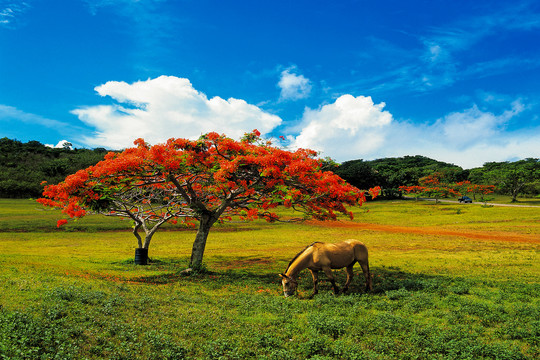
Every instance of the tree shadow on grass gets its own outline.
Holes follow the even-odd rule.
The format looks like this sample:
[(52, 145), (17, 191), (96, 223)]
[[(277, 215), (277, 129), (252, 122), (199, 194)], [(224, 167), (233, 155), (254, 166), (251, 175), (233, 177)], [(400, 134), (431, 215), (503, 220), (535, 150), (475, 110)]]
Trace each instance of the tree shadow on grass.
[(224, 285), (231, 284), (235, 284), (259, 286), (271, 286), (279, 284), (277, 275), (273, 273), (262, 273), (240, 269), (235, 270), (230, 269), (223, 271), (212, 271), (208, 270), (199, 272), (194, 272), (188, 275), (186, 275), (180, 271), (162, 274), (136, 277), (130, 279), (130, 282), (154, 284), (192, 283), (196, 283), (207, 284), (212, 282)]
[(267, 259), (259, 258), (248, 258), (232, 262), (220, 262), (218, 269), (208, 269), (203, 263), (203, 268), (198, 271), (194, 271), (186, 272), (190, 259), (149, 259), (149, 266), (141, 265), (133, 265), (133, 261), (125, 261), (117, 263), (124, 266), (135, 267), (139, 268), (143, 271), (164, 271), (160, 274), (135, 276), (126, 280), (131, 283), (162, 284), (187, 283), (215, 283), (223, 285), (236, 284), (259, 286), (265, 286), (280, 285), (279, 277), (276, 272), (271, 272), (250, 268), (251, 265), (263, 266), (271, 262)]

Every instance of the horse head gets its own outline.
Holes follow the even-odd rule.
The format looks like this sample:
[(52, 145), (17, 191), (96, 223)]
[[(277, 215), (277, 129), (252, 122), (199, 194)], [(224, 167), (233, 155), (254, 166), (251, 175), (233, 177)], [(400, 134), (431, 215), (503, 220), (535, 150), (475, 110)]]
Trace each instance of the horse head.
[(298, 285), (297, 281), (293, 278), (282, 273), (283, 274), (279, 274), (282, 280), (283, 292), (284, 290), (284, 296), (287, 297), (293, 295), (296, 291)]

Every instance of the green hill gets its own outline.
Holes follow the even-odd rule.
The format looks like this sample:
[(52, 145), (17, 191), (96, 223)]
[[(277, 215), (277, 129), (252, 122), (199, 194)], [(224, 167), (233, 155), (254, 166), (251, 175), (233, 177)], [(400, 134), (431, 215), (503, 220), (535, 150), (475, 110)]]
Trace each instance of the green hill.
[(6, 138), (0, 138), (0, 198), (13, 198), (36, 197), (40, 196), (43, 188), (41, 182), (56, 183), (61, 181), (68, 175), (74, 173), (78, 170), (93, 165), (102, 160), (107, 150), (99, 148), (93, 150), (85, 149), (53, 148), (48, 147), (36, 141), (30, 141), (26, 143)]
[(466, 181), (469, 175), (469, 171), (465, 170), (458, 166), (418, 155), (416, 156), (410, 156), (378, 159), (370, 161), (358, 160), (347, 161), (337, 167), (334, 171), (343, 178), (353, 185), (361, 189), (367, 189), (374, 186), (381, 186), (384, 192), (383, 195), (389, 197), (396, 195), (397, 188), (402, 185), (417, 185), (420, 178), (431, 174), (435, 172), (441, 172), (449, 182)]

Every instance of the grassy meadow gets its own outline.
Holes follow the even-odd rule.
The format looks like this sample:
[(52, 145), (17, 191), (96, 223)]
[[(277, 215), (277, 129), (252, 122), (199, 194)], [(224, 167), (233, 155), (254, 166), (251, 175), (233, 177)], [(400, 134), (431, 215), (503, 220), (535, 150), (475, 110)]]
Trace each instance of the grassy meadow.
[[(33, 201), (0, 199), (0, 359), (474, 359), (538, 359), (540, 355), (540, 207), (484, 207), (479, 205), (405, 201), (375, 201), (355, 210), (355, 221), (287, 223), (269, 224), (263, 221), (217, 225), (211, 232), (205, 254), (206, 272), (188, 276), (179, 274), (187, 266), (195, 233), (192, 229), (166, 228), (156, 234), (150, 247), (151, 265), (138, 267), (132, 263), (136, 244), (127, 222), (93, 215), (58, 229), (59, 212), (45, 209)], [(301, 273), (298, 297), (283, 298), (279, 276), (296, 253), (314, 241), (334, 242), (355, 237), (369, 246), (374, 291), (366, 294), (360, 268), (348, 293), (334, 296), (322, 273), (319, 295), (312, 297), (312, 280), (308, 271)], [(337, 270), (340, 285), (345, 281), (345, 271)]]

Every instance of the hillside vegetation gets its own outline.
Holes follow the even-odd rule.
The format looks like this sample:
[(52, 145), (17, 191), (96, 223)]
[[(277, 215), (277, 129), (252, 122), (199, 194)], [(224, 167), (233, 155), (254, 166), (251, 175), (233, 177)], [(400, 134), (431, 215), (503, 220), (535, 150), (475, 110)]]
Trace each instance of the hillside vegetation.
[(74, 173), (78, 170), (95, 164), (104, 158), (107, 150), (100, 148), (92, 150), (86, 149), (50, 148), (36, 141), (24, 143), (3, 137), (0, 141), (0, 198), (19, 198), (40, 197), (43, 190), (42, 181), (52, 184), (60, 182), (68, 175)]
[[(439, 172), (444, 173), (444, 180), (450, 183), (468, 180), (477, 184), (489, 184), (497, 186), (499, 194), (535, 196), (540, 196), (540, 160), (532, 158), (513, 162), (489, 162), (480, 168), (464, 169), (458, 166), (417, 155), (394, 158), (386, 158), (369, 161), (359, 160), (347, 161), (341, 164), (330, 164), (329, 168), (354, 186), (364, 190), (378, 185), (383, 188), (383, 196), (389, 198), (400, 197), (399, 186), (417, 185), (420, 178)], [(0, 198), (33, 198), (41, 196), (43, 180), (52, 185), (62, 181), (66, 176), (86, 167), (93, 165), (102, 160), (108, 151), (102, 148), (91, 149), (50, 148), (36, 141), (24, 143), (3, 137), (0, 141)]]
[(487, 162), (483, 167), (471, 169), (464, 169), (456, 165), (442, 162), (418, 155), (395, 158), (386, 158), (369, 161), (359, 160), (352, 160), (335, 167), (333, 171), (353, 185), (365, 190), (376, 185), (383, 187), (383, 196), (389, 198), (401, 197), (398, 188), (402, 186), (408, 186), (419, 185), (419, 179), (437, 172), (442, 174), (442, 183), (455, 183), (465, 181), (470, 181), (475, 184), (495, 185), (497, 193), (515, 196), (522, 195), (533, 197), (540, 195), (540, 159), (531, 158), (513, 162)]

